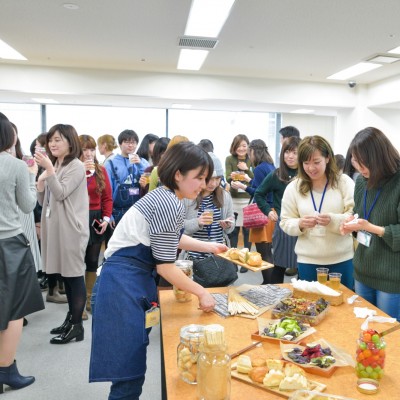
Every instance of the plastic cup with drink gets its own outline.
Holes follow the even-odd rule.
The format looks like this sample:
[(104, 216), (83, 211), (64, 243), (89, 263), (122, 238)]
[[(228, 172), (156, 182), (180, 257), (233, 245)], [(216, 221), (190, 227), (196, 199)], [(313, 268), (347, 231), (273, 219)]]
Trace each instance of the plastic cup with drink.
[(322, 284), (326, 284), (327, 283), (329, 270), (328, 268), (317, 268), (316, 270), (317, 274), (317, 278), (318, 282)]
[(329, 277), (330, 287), (335, 290), (339, 290), (340, 289), (341, 279), (342, 274), (340, 273), (329, 273)]
[(205, 225), (211, 225), (213, 223), (214, 209), (210, 208), (205, 208), (203, 212), (203, 216), (207, 217), (208, 221), (203, 224)]

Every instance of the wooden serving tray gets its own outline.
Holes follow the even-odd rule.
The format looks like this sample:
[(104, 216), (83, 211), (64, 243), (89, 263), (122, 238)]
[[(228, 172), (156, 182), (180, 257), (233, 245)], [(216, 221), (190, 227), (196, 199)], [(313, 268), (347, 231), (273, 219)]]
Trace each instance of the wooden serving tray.
[(261, 266), (256, 266), (258, 267), (248, 265), (248, 264), (240, 262), (239, 260), (232, 260), (228, 255), (227, 257), (227, 252), (222, 252), (224, 253), (220, 253), (216, 254), (216, 255), (225, 259), (232, 262), (233, 263), (241, 266), (250, 270), (254, 272), (256, 272), (268, 269), (274, 267), (274, 264), (269, 263), (263, 260)]
[[(236, 370), (231, 370), (231, 376), (235, 379), (239, 380), (243, 382), (267, 391), (274, 394), (285, 398), (289, 398), (296, 390), (288, 391), (281, 391), (277, 388), (268, 387), (260, 383), (255, 382), (251, 380), (248, 374), (244, 374), (240, 373)], [(318, 382), (309, 380), (307, 378), (308, 382), (308, 390), (315, 390), (319, 392), (326, 390), (326, 385)]]

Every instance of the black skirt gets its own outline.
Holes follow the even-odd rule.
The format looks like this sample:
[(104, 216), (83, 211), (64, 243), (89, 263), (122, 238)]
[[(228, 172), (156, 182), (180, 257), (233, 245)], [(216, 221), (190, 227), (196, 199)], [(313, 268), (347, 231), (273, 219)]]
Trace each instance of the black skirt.
[(89, 213), (89, 222), (90, 226), (89, 230), (90, 234), (88, 245), (98, 244), (103, 242), (105, 239), (105, 235), (103, 234), (101, 235), (97, 234), (92, 225), (94, 219), (97, 219), (100, 223), (100, 219), (102, 219), (102, 214), (101, 210), (90, 210)]
[(34, 261), (30, 247), (30, 243), (23, 234), (5, 239), (0, 239), (0, 331), (7, 329), (9, 321), (17, 320), (30, 314), (44, 309), (44, 304), (36, 273)]

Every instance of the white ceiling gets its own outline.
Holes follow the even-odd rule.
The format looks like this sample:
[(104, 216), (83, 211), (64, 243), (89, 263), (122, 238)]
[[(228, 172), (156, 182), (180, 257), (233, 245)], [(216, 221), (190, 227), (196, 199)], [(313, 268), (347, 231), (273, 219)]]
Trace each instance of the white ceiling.
[[(400, 0), (236, 0), (231, 13), (219, 36), (219, 44), (210, 53), (202, 69), (194, 74), (326, 82), (326, 77), (376, 54), (385, 52), (400, 45)], [(176, 69), (179, 52), (177, 44), (178, 38), (184, 34), (185, 26), (192, 0), (70, 0), (79, 6), (79, 10), (69, 10), (63, 7), (63, 0), (0, 0), (1, 12), (0, 38), (22, 53), (28, 60), (17, 64), (62, 67), (157, 72), (189, 74)], [(359, 84), (368, 84), (400, 74), (400, 61), (355, 78)], [(1, 93), (1, 101), (7, 101), (7, 93)], [(0, 64), (10, 64), (18, 62), (0, 60)]]

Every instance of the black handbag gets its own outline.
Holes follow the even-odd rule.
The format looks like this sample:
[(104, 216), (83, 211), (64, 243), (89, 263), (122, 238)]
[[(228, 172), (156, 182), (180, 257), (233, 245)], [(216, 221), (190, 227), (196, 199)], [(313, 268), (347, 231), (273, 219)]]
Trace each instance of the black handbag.
[(235, 264), (223, 258), (213, 255), (211, 255), (203, 259), (193, 259), (193, 280), (197, 283), (206, 288), (217, 287), (223, 287), (231, 285), (238, 279), (237, 268)]

